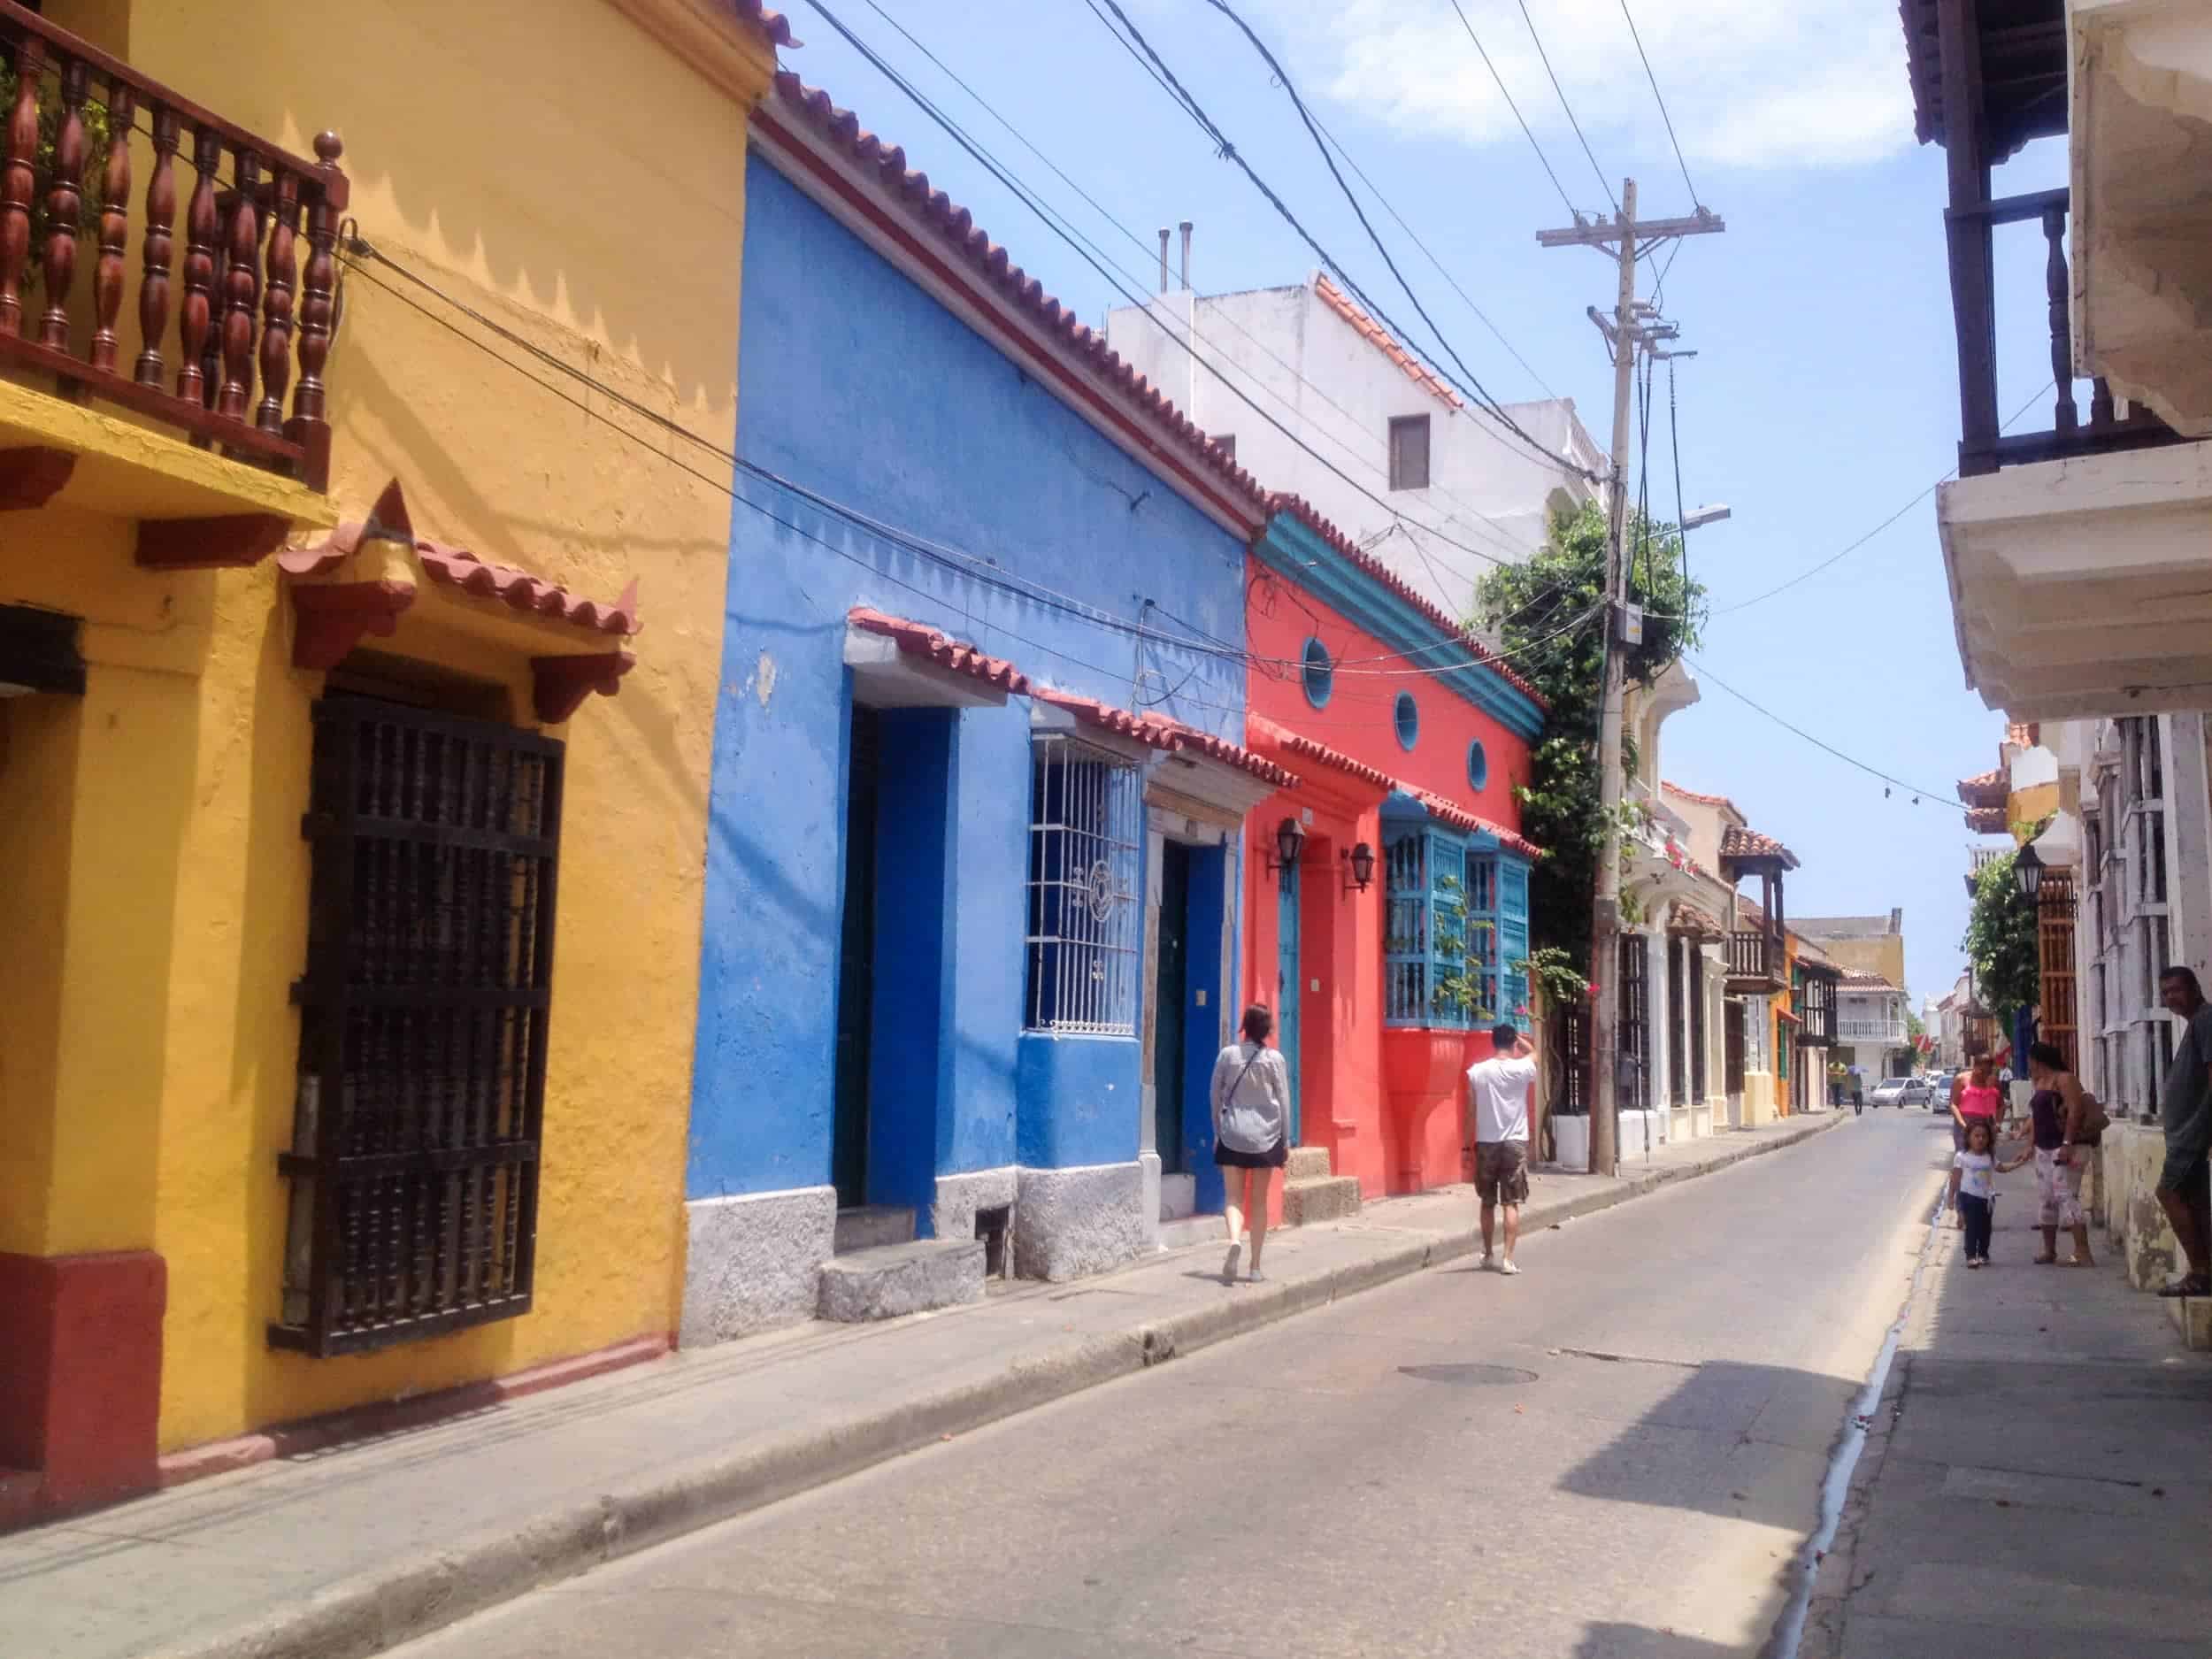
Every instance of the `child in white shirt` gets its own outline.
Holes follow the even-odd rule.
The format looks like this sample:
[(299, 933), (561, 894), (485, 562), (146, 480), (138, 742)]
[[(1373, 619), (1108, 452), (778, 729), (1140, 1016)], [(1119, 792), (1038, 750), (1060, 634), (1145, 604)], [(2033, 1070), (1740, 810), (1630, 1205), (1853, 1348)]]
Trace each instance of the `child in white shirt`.
[(2017, 1163), (2000, 1164), (1995, 1158), (1992, 1129), (1985, 1120), (1970, 1119), (1964, 1148), (1955, 1155), (1948, 1194), (1965, 1236), (1966, 1266), (1974, 1270), (1987, 1265), (1993, 1224), (1994, 1175), (2017, 1167)]

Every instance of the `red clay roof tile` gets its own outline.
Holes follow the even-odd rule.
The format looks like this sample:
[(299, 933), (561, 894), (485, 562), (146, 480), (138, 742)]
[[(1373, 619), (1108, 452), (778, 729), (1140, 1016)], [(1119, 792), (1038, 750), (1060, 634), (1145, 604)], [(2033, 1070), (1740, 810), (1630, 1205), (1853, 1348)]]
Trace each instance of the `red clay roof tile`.
[(925, 658), (943, 668), (974, 678), (1016, 695), (1028, 695), (1031, 688), (1028, 678), (1009, 661), (987, 656), (975, 647), (928, 625), (895, 617), (863, 606), (848, 611), (848, 624), (891, 639), (902, 651)]
[(1361, 308), (1325, 274), (1316, 275), (1315, 290), (1324, 302), (1425, 390), (1454, 409), (1464, 407), (1462, 398), (1431, 368), (1408, 350), (1389, 331)]
[(1724, 832), (1720, 850), (1723, 860), (1744, 860), (1756, 858), (1779, 858), (1791, 869), (1797, 867), (1797, 859), (1784, 844), (1770, 837), (1747, 828), (1731, 826)]
[(727, 0), (733, 10), (741, 17), (760, 27), (775, 45), (787, 48), (798, 48), (803, 43), (793, 36), (787, 19), (782, 13), (768, 9), (761, 0)]
[(1729, 797), (1694, 792), (1670, 780), (1663, 780), (1662, 787), (1664, 792), (1695, 803), (1724, 809), (1739, 818), (1746, 817)]
[(1288, 733), (1282, 740), (1283, 747), (1291, 752), (1335, 768), (1386, 792), (1397, 787), (1394, 780), (1380, 770), (1301, 734)]
[(1036, 688), (1030, 693), (1033, 699), (1066, 710), (1082, 722), (1170, 754), (1191, 749), (1282, 788), (1295, 787), (1299, 780), (1286, 769), (1238, 745), (1156, 714), (1136, 714), (1091, 698), (1057, 690)]
[(1547, 856), (1543, 849), (1515, 831), (1487, 819), (1435, 794), (1394, 778), (1379, 769), (1301, 734), (1291, 733), (1281, 736), (1282, 748), (1292, 753), (1333, 767), (1380, 789), (1404, 794), (1420, 802), (1432, 815), (1464, 831), (1490, 833), (1503, 845), (1534, 859)]

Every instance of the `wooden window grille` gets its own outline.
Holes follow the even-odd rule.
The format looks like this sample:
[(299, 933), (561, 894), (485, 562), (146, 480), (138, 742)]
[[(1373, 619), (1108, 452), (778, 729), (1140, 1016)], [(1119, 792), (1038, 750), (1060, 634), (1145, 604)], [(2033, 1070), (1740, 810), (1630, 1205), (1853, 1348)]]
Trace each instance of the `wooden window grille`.
[(1138, 962), (1136, 885), (1143, 815), (1139, 768), (1073, 740), (1051, 735), (1034, 741), (1027, 902), (1027, 1029), (1086, 1035), (1131, 1036), (1136, 1032)]
[(2038, 925), (2041, 1039), (2060, 1049), (2069, 1071), (2079, 1071), (2075, 955), (2076, 903), (2072, 879), (2065, 871), (2049, 870), (2042, 878), (2038, 897)]
[(1685, 946), (1689, 1010), (1690, 1040), (1691, 1103), (1701, 1105), (1708, 1096), (1708, 1035), (1703, 954), (1696, 941), (1690, 941)]
[(1646, 1111), (1651, 1106), (1650, 1064), (1651, 1037), (1647, 991), (1650, 941), (1642, 934), (1623, 934), (1618, 941), (1619, 962), (1617, 1079), (1617, 1107), (1621, 1110)]
[(1669, 1063), (1670, 1106), (1679, 1107), (1687, 1103), (1688, 1079), (1688, 1044), (1685, 949), (1684, 941), (1678, 935), (1668, 939)]
[(303, 1024), (293, 1146), (278, 1161), (291, 1184), (281, 1317), (268, 1331), (273, 1344), (324, 1356), (373, 1349), (526, 1313), (532, 1298), (564, 751), (561, 743), (510, 727), (345, 695), (316, 704), (310, 807), (302, 828), (313, 848), (307, 971), (294, 988)]

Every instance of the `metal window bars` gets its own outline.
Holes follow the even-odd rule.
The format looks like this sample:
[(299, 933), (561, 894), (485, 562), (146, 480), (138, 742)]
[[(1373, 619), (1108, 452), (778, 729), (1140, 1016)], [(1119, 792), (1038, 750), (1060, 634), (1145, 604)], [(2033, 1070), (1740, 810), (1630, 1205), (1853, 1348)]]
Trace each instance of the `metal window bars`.
[(1136, 882), (1143, 819), (1140, 771), (1127, 761), (1056, 733), (1035, 739), (1033, 752), (1033, 804), (1027, 886), (1027, 1029), (1082, 1035), (1133, 1036), (1136, 1030), (1138, 981)]
[(293, 1145), (277, 1162), (291, 1186), (280, 1316), (267, 1332), (272, 1345), (327, 1356), (372, 1349), (527, 1312), (532, 1298), (563, 761), (560, 743), (499, 725), (432, 713), (363, 697), (333, 695), (316, 704), (310, 806), (302, 831), (313, 842), (307, 970), (294, 989), (303, 1026)]

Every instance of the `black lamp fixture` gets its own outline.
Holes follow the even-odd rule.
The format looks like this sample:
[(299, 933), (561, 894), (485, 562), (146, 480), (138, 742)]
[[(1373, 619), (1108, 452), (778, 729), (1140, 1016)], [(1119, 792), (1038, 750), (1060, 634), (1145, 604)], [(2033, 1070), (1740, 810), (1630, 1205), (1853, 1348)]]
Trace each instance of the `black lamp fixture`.
[(1274, 839), (1277, 856), (1270, 864), (1269, 868), (1279, 874), (1284, 869), (1296, 866), (1306, 838), (1306, 832), (1295, 816), (1286, 816), (1277, 828)]
[(2045, 867), (2032, 842), (2023, 846), (2016, 857), (2015, 872), (2022, 896), (2032, 903), (2036, 902), (2040, 890)]
[(1348, 867), (1348, 883), (1342, 890), (1365, 891), (1372, 881), (1375, 861), (1375, 850), (1367, 843), (1360, 841), (1352, 848), (1341, 853), (1340, 857)]

